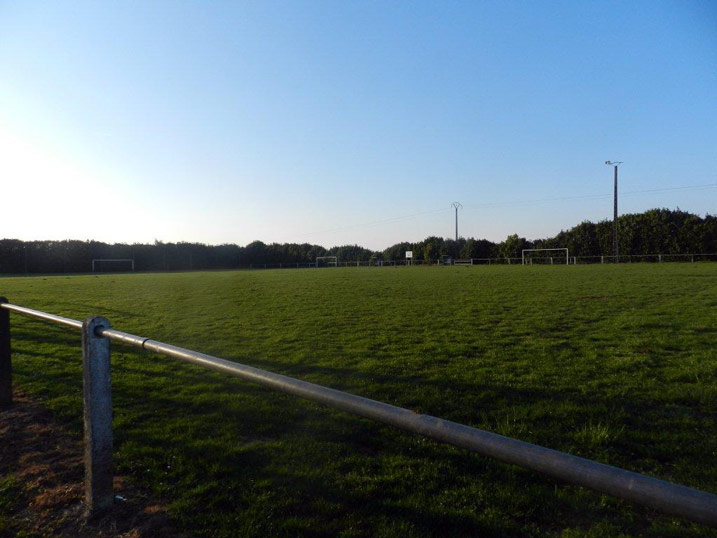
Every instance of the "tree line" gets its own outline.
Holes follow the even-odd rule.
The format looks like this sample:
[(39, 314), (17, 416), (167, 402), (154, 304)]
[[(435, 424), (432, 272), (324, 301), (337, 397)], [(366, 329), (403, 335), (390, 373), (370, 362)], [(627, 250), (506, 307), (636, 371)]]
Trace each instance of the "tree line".
[[(402, 259), (406, 250), (412, 250), (414, 259), (429, 261), (449, 257), (456, 259), (480, 258), (491, 259), (520, 258), (522, 249), (543, 248), (568, 248), (571, 256), (585, 257), (613, 255), (614, 224), (612, 220), (604, 220), (597, 223), (585, 221), (566, 231), (562, 231), (552, 238), (529, 240), (516, 234), (510, 235), (502, 242), (496, 243), (484, 239), (460, 238), (456, 240), (431, 237), (417, 243), (398, 243), (381, 252), (384, 259)], [(653, 209), (637, 214), (625, 214), (618, 218), (618, 240), (620, 255), (717, 253), (717, 216), (708, 215), (704, 218), (681, 210)]]
[[(475, 258), (494, 259), (519, 258), (523, 248), (568, 248), (572, 256), (608, 256), (613, 254), (613, 221), (604, 220), (597, 223), (585, 221), (551, 238), (532, 240), (513, 234), (498, 243), (483, 239), (463, 238), (456, 240), (431, 236), (420, 242), (400, 242), (378, 252), (355, 245), (346, 245), (329, 248), (307, 243), (266, 243), (255, 241), (243, 247), (235, 244), (209, 245), (189, 242), (169, 243), (156, 241), (152, 244), (110, 244), (90, 240), (40, 241), (0, 240), (0, 273), (9, 274), (36, 273), (80, 273), (92, 271), (92, 259), (134, 259), (136, 271), (162, 271), (228, 269), (256, 266), (293, 263), (304, 264), (313, 263), (318, 256), (337, 256), (340, 261), (404, 260), (406, 251), (413, 251), (414, 260), (433, 261), (447, 257), (462, 259)], [(620, 253), (625, 255), (717, 253), (717, 216), (709, 215), (703, 218), (680, 210), (654, 209), (643, 213), (622, 215), (618, 220)]]

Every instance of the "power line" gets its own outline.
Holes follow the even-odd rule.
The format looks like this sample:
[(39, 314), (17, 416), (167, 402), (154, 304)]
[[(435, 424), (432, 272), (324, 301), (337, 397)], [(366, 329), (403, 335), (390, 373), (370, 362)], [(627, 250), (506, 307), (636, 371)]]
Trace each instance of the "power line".
[[(465, 207), (493, 207), (516, 206), (535, 205), (546, 202), (597, 199), (610, 198), (614, 194), (593, 194), (591, 195), (582, 195), (563, 197), (557, 197), (529, 200), (502, 202), (492, 202), (468, 205)], [(717, 183), (706, 184), (678, 187), (628, 191), (619, 191), (620, 196), (628, 196), (640, 194), (666, 192), (684, 190), (690, 190), (710, 188), (717, 188)]]
[(379, 226), (380, 225), (408, 220), (421, 216), (438, 213), (447, 212), (451, 210), (450, 208), (440, 208), (442, 209), (429, 210), (411, 214), (398, 216), (364, 223), (360, 223), (327, 229), (299, 234), (295, 235), (295, 237), (301, 237), (341, 231), (359, 228)]
[[(453, 207), (429, 210), (377, 220), (314, 231), (295, 235), (292, 237), (305, 237), (356, 229), (372, 227), (409, 220), (422, 216), (443, 213), (453, 210)], [(466, 204), (460, 207), (475, 208), (518, 206), (522, 207), (550, 202), (580, 200), (601, 199), (613, 197), (613, 194), (594, 194), (590, 195), (584, 195), (557, 197), (517, 201), (476, 203), (472, 204)], [(702, 189), (717, 188), (717, 182), (711, 183), (678, 187), (624, 191), (619, 192), (620, 196), (631, 196), (643, 194)]]

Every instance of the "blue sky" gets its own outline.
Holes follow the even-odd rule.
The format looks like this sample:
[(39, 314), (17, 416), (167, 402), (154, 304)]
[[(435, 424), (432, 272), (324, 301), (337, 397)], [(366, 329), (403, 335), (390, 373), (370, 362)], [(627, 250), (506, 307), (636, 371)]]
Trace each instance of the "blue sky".
[(355, 243), (379, 250), (401, 240), (418, 241), (429, 235), (449, 237), (454, 233), (453, 201), (460, 201), (459, 234), (500, 241), (513, 232), (532, 239), (552, 235), (583, 220), (600, 220), (612, 217), (612, 171), (603, 161), (620, 159), (620, 213), (637, 212), (654, 207), (679, 208), (703, 215), (717, 212), (717, 3), (712, 1), (528, 2), (60, 2), (0, 2), (0, 181), (4, 206), (0, 236), (27, 239), (93, 239), (124, 242), (164, 240), (246, 244), (252, 240), (317, 243), (326, 246)]

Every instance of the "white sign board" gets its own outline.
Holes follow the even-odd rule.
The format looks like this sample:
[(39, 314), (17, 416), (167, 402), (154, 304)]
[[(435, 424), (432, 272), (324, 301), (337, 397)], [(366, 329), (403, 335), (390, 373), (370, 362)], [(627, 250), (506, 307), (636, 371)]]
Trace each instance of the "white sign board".
[(408, 259), (411, 259), (413, 256), (413, 252), (411, 251), (406, 251), (405, 257)]

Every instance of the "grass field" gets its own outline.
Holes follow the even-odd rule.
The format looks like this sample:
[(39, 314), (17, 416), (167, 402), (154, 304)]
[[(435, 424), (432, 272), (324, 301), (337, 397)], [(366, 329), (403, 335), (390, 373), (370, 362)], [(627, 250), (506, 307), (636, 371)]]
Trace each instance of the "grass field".
[[(712, 492), (717, 491), (717, 264), (636, 264), (620, 266), (520, 267), (410, 267), (15, 278), (0, 278), (0, 293), (14, 303), (79, 319), (94, 313), (107, 316), (115, 328), (321, 384)], [(114, 420), (117, 469), (171, 501), (171, 515), (181, 526), (198, 536), (336, 536), (347, 537), (440, 536), (715, 536), (714, 531), (507, 465), (189, 365), (113, 345)], [(81, 365), (79, 333), (12, 314), (15, 381), (24, 392), (38, 396), (58, 417), (81, 430)]]

